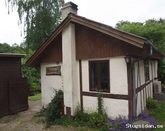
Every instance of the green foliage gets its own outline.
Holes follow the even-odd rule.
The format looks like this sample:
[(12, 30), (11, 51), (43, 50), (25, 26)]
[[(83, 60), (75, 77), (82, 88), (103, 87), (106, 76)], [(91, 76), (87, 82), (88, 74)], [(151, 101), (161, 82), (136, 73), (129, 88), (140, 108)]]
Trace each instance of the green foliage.
[(80, 106), (77, 106), (77, 108), (75, 112), (75, 115), (74, 120), (76, 121), (83, 122), (81, 123), (88, 121), (89, 121), (89, 114), (84, 112), (80, 109)]
[(18, 15), (19, 15), (20, 23), (23, 24), (24, 29), (23, 32), (25, 32), (25, 45), (29, 50), (29, 48), (34, 50), (38, 48), (41, 44), (41, 42), (45, 40), (59, 23), (60, 21), (60, 9), (62, 5), (64, 2), (64, 0), (6, 0), (7, 2), (9, 12), (14, 9), (17, 9)]
[(22, 47), (16, 44), (13, 44), (11, 47), (9, 44), (5, 43), (0, 43), (0, 53), (17, 53), (24, 54), (25, 53), (25, 49)]
[(165, 84), (165, 78), (164, 80), (165, 74), (165, 60), (162, 60), (158, 62), (158, 76), (160, 81)]
[(83, 127), (83, 126), (85, 127), (96, 128), (102, 130), (106, 130), (112, 126), (109, 124), (108, 123), (108, 118), (105, 112), (101, 114), (97, 112), (89, 113), (87, 113), (83, 112), (80, 108), (80, 106), (77, 106), (77, 108), (75, 112), (75, 116), (73, 118), (69, 118), (65, 116), (62, 116), (61, 112), (60, 111), (60, 101), (63, 96), (63, 95), (62, 91), (58, 91), (55, 96), (50, 103), (47, 108), (43, 108), (37, 115), (38, 116), (43, 117), (45, 118), (46, 126), (48, 127), (53, 124), (63, 125), (66, 126), (70, 125), (74, 126)]
[(155, 118), (156, 118), (157, 122), (160, 124), (164, 125), (165, 123), (165, 110), (164, 112), (165, 108), (165, 101), (158, 101), (157, 104), (157, 108), (150, 110), (149, 109), (149, 114)]
[(62, 117), (62, 114), (60, 110), (61, 101), (63, 97), (63, 91), (59, 90), (60, 91), (55, 91), (55, 95), (53, 99), (51, 101), (48, 106), (43, 113), (44, 113), (45, 117), (46, 126), (48, 127), (53, 124), (57, 122), (56, 121)]
[(98, 113), (103, 114), (103, 100), (101, 94), (99, 94), (97, 98), (98, 100)]
[(41, 93), (38, 93), (33, 96), (29, 96), (28, 99), (28, 100), (33, 101), (41, 100)]
[(120, 29), (121, 30), (135, 34), (146, 38), (150, 40), (154, 45), (156, 47), (162, 52), (165, 53), (165, 19), (153, 20), (155, 19), (150, 19), (144, 22), (145, 23), (135, 22), (121, 21), (116, 24), (116, 28)]
[(148, 109), (153, 109), (157, 108), (157, 101), (150, 97), (147, 99), (146, 105)]
[(81, 124), (85, 125), (89, 127), (96, 128), (96, 127), (99, 128), (106, 129), (108, 128), (107, 121), (108, 118), (106, 113), (105, 112), (103, 108), (103, 100), (101, 94), (98, 94), (98, 103), (97, 112), (87, 113), (83, 112), (78, 105), (78, 107), (77, 107), (74, 119), (76, 121), (80, 124)]
[[(90, 113), (86, 113), (79, 109), (81, 108), (78, 107), (75, 113), (75, 115), (73, 119), (69, 122), (68, 123), (68, 124), (76, 126), (86, 126), (94, 128), (100, 128), (100, 129), (108, 127), (107, 121), (108, 117), (107, 117), (106, 113), (103, 113), (101, 114), (97, 112)], [(66, 120), (65, 123), (66, 125)]]
[(105, 126), (105, 125), (107, 122), (107, 115), (105, 114), (101, 114), (97, 112), (92, 112), (94, 113), (89, 114), (89, 121), (90, 125), (88, 126), (96, 128), (94, 127), (100, 127)]
[(28, 65), (23, 64), (22, 67), (23, 76), (26, 78), (27, 78), (28, 82), (31, 86), (32, 88), (37, 90), (38, 89), (40, 88), (40, 75), (39, 70), (31, 67), (26, 66)]
[[(144, 37), (148, 39), (153, 43), (156, 48), (164, 54), (165, 54), (165, 19), (161, 19), (157, 20), (153, 19), (150, 19), (144, 22), (145, 23), (135, 22), (121, 21), (116, 24), (116, 28), (117, 28), (124, 31), (128, 32)], [(158, 76), (160, 80), (164, 83), (165, 83), (165, 78), (164, 80), (165, 74), (165, 60), (163, 60), (159, 62), (158, 71)]]

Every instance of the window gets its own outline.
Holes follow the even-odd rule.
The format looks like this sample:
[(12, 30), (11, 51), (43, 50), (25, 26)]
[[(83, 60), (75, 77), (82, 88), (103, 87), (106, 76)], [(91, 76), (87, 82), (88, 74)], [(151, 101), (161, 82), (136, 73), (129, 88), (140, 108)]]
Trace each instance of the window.
[(149, 79), (149, 62), (150, 61), (146, 60), (144, 62), (144, 67), (145, 77), (145, 81), (148, 81)]
[(90, 91), (108, 92), (110, 91), (110, 87), (109, 80), (110, 82), (109, 75), (109, 61), (107, 60), (102, 60), (98, 61), (89, 61), (89, 75)]
[(46, 75), (61, 75), (61, 66), (54, 66), (52, 67), (46, 67)]

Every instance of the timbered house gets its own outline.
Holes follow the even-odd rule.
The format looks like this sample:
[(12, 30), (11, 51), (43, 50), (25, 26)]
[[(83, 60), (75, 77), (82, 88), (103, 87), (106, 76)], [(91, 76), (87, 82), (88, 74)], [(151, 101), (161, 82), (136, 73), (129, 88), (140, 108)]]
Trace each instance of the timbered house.
[(129, 117), (136, 116), (144, 110), (146, 106), (146, 99), (153, 96), (153, 86), (158, 80), (157, 72), (158, 64), (158, 60), (163, 58), (164, 56), (156, 50), (150, 41), (145, 38), (132, 34), (118, 30), (106, 25), (88, 19), (77, 15), (77, 5), (71, 2), (64, 4), (62, 11), (62, 16), (63, 20), (59, 26), (54, 31), (47, 40), (43, 42), (42, 46), (37, 50), (27, 62), (28, 66), (40, 67), (41, 73), (42, 102), (45, 107), (51, 100), (54, 95), (54, 89), (58, 90), (59, 89), (63, 90), (64, 94), (64, 113), (68, 115), (74, 115), (78, 103), (84, 111), (88, 112), (97, 111), (97, 98), (98, 94), (102, 94), (103, 100), (104, 108), (109, 117), (114, 118), (121, 116)]

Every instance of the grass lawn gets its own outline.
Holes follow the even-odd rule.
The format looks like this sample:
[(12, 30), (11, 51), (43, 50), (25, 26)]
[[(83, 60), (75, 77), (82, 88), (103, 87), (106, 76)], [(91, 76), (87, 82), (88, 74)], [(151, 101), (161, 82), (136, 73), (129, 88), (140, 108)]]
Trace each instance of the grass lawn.
[(157, 121), (158, 126), (159, 125), (163, 125), (164, 128), (162, 129), (163, 128), (159, 129), (158, 128), (154, 130), (160, 131), (164, 131), (165, 129), (165, 101), (161, 101), (163, 102), (158, 102), (158, 107), (155, 109), (150, 110), (149, 113), (150, 115), (154, 117)]
[(33, 96), (29, 96), (28, 99), (28, 100), (32, 101), (36, 101), (41, 99), (41, 93), (38, 93)]

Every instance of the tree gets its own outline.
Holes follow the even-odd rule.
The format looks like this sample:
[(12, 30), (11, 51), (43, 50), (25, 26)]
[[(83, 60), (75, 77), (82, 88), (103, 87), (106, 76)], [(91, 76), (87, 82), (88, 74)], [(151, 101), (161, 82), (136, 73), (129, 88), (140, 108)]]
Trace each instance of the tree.
[(135, 34), (146, 38), (150, 40), (154, 45), (156, 47), (163, 53), (165, 53), (165, 19), (153, 20), (155, 19), (150, 19), (143, 23), (137, 22), (131, 22), (125, 21), (121, 21), (116, 24), (116, 28), (120, 29), (121, 30)]
[[(117, 28), (124, 31), (128, 32), (144, 37), (148, 39), (153, 43), (156, 48), (164, 54), (165, 54), (165, 19), (161, 19), (157, 20), (153, 19), (150, 19), (144, 22), (145, 23), (135, 22), (121, 21), (116, 24), (116, 28)], [(161, 61), (159, 61), (158, 73), (159, 77), (160, 80), (165, 83), (165, 78), (164, 80), (165, 74), (165, 61), (163, 60)]]
[(25, 45), (29, 50), (29, 48), (35, 50), (41, 45), (41, 44), (48, 36), (60, 22), (60, 7), (61, 9), (63, 2), (64, 4), (64, 0), (6, 0), (9, 12), (13, 10), (13, 9), (17, 9), (18, 15), (19, 15), (20, 23), (23, 24), (25, 35)]

